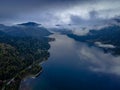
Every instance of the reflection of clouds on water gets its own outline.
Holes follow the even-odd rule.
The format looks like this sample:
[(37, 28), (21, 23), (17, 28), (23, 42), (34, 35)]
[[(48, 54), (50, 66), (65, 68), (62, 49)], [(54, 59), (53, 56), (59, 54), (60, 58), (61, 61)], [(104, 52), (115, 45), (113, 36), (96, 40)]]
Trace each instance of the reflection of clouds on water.
[[(81, 62), (82, 64), (82, 66), (86, 67), (87, 65), (89, 69), (96, 72), (112, 73), (115, 74), (120, 75), (120, 56), (114, 57), (116, 56), (114, 56), (109, 53), (105, 53), (99, 48), (94, 47), (90, 47), (84, 43), (77, 42), (72, 39), (67, 37), (68, 36), (62, 35), (58, 35), (60, 34), (56, 35), (56, 34), (52, 36), (56, 37), (56, 41), (55, 42), (51, 42), (53, 43), (52, 46), (53, 47), (51, 50), (54, 56), (54, 57), (64, 59), (62, 60), (66, 59), (65, 60), (62, 64), (64, 64), (64, 63), (69, 61), (69, 59), (73, 59), (72, 64), (69, 65), (71, 65), (76, 63), (76, 64), (80, 65)], [(78, 57), (80, 61), (78, 63), (77, 57)], [(57, 50), (57, 54), (56, 52)], [(61, 61), (60, 62), (61, 64)]]
[[(119, 83), (116, 81), (118, 78), (116, 79), (115, 77), (111, 79), (111, 75), (106, 77), (105, 75), (105, 78), (103, 73), (103, 75), (96, 72), (110, 73), (111, 74), (112, 73), (118, 75), (120, 75), (120, 57), (115, 57), (108, 53), (109, 54), (105, 54), (100, 48), (93, 47), (89, 47), (87, 44), (78, 42), (64, 35), (56, 34), (54, 34), (49, 37), (55, 37), (56, 40), (54, 42), (50, 42), (51, 47), (49, 51), (50, 53), (50, 55), (49, 60), (42, 64), (43, 69), (43, 73), (35, 79), (31, 79), (29, 78), (24, 81), (22, 81), (20, 90), (61, 90), (89, 90), (89, 88), (95, 90), (97, 86), (99, 89), (96, 89), (99, 90), (106, 90), (103, 88), (107, 88), (107, 90), (112, 90), (111, 87), (117, 88), (119, 87)], [(113, 84), (113, 86), (109, 86), (112, 84)], [(117, 89), (112, 89), (115, 90), (119, 90)], [(86, 85), (88, 88), (86, 89)], [(114, 80), (114, 81), (111, 80), (115, 79)], [(83, 87), (83, 88), (80, 87), (84, 86)], [(62, 88), (62, 89), (60, 88), (61, 86)], [(117, 85), (118, 83), (118, 87)]]
[(115, 74), (120, 75), (120, 56), (118, 57), (116, 57), (114, 56), (109, 53), (105, 54), (107, 53), (105, 53), (101, 50), (97, 48), (93, 47), (89, 47), (86, 45), (82, 44), (79, 48), (78, 50), (79, 50), (78, 52), (79, 56), (83, 63), (88, 65), (88, 66), (92, 71), (103, 72), (107, 73), (111, 73)]

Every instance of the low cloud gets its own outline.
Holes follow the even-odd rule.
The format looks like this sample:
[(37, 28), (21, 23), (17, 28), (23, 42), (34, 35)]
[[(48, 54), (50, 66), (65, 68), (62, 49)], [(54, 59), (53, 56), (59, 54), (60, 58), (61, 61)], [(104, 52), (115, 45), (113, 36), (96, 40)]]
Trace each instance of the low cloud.
[(110, 44), (104, 44), (100, 42), (95, 42), (95, 45), (99, 46), (97, 47), (108, 48), (115, 48), (115, 46)]
[(78, 28), (80, 29), (74, 29), (73, 28), (72, 33), (79, 36), (83, 36), (88, 34), (90, 30), (86, 28), (80, 28), (82, 29)]

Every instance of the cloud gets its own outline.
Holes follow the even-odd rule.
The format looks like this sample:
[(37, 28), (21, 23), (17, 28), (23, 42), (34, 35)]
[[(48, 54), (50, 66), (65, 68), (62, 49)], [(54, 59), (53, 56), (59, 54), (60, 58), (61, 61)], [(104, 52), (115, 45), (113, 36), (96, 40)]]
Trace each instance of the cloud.
[[(92, 71), (93, 72), (98, 72), (105, 73), (109, 74), (120, 75), (120, 56), (114, 56), (110, 54), (112, 53), (105, 53), (99, 48), (93, 46), (89, 46), (89, 45), (84, 43), (73, 41), (75, 40), (71, 39), (64, 35), (63, 35), (56, 34), (50, 37), (57, 37), (56, 40), (57, 38), (56, 42), (50, 42), (55, 44), (51, 44), (53, 48), (50, 51), (53, 53), (54, 57), (58, 58), (58, 62), (60, 60), (61, 60), (65, 59), (66, 60), (62, 62), (60, 61), (61, 65), (65, 65), (66, 62), (67, 64), (70, 60), (69, 66), (70, 64), (70, 68), (73, 64), (73, 67), (77, 67), (77, 69), (81, 69), (81, 68)], [(56, 54), (56, 51), (60, 51), (58, 52)], [(73, 61), (70, 61), (71, 60)]]
[[(77, 0), (18, 0), (0, 0), (0, 23), (8, 23), (6, 22), (13, 23), (17, 23), (26, 21), (30, 20), (35, 21), (46, 24), (53, 24), (60, 23), (64, 24), (69, 23), (78, 24), (81, 20), (81, 24), (82, 22), (85, 24), (86, 24), (88, 20), (92, 20), (92, 22), (96, 20), (95, 19), (100, 21), (100, 17), (101, 18), (104, 19), (108, 18), (108, 19), (113, 17), (117, 15), (120, 15), (120, 7), (119, 5), (120, 1), (118, 0), (114, 1), (114, 0)], [(98, 17), (99, 19), (97, 19)]]
[(82, 29), (78, 28), (80, 29), (74, 29), (73, 28), (72, 33), (79, 36), (83, 36), (89, 33), (90, 30), (86, 28), (80, 28)]
[(95, 45), (99, 46), (97, 47), (108, 48), (115, 48), (115, 46), (110, 44), (104, 44), (100, 42), (95, 42)]

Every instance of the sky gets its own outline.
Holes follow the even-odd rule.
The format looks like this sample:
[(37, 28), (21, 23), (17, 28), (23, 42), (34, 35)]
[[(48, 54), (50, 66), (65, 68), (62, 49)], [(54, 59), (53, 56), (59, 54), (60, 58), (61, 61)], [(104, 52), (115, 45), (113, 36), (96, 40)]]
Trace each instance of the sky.
[(51, 26), (53, 26), (57, 24), (63, 24), (61, 25), (67, 24), (71, 24), (76, 25), (85, 24), (83, 25), (94, 23), (103, 23), (103, 21), (106, 21), (112, 18), (116, 17), (120, 15), (120, 0), (0, 0), (0, 23), (3, 24), (13, 24), (25, 22), (32, 21), (40, 23), (44, 25)]

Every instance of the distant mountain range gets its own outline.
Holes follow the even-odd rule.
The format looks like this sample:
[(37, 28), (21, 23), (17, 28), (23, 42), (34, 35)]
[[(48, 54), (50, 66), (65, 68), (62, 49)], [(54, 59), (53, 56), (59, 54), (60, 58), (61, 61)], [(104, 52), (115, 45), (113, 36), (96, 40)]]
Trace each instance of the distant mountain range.
[[(66, 35), (78, 41), (90, 43), (89, 44), (102, 48), (105, 52), (111, 52), (111, 53), (116, 55), (120, 55), (120, 26), (118, 25), (113, 25), (111, 26), (105, 27), (99, 30), (94, 30), (94, 29), (89, 31), (89, 33), (85, 35), (82, 36), (71, 33), (69, 33)], [(109, 47), (111, 46), (115, 48), (113, 48)], [(96, 43), (97, 41), (97, 45)], [(99, 41), (99, 45), (98, 43)]]
[(25, 37), (28, 36), (29, 37), (30, 36), (38, 38), (45, 36), (47, 36), (51, 34), (46, 28), (39, 26), (41, 24), (39, 24), (32, 22), (27, 22), (29, 23), (16, 24), (18, 25), (10, 26), (6, 26), (1, 24), (0, 27), (0, 31), (6, 32), (5, 33), (10, 35), (13, 36)]
[(77, 32), (75, 33), (73, 32), (76, 30), (72, 29), (74, 30), (66, 29), (57, 28), (51, 29), (55, 32), (59, 32), (59, 33), (67, 35), (69, 37), (74, 39), (78, 41), (87, 43), (91, 46), (95, 46), (100, 48), (104, 50), (106, 52), (112, 53), (112, 54), (116, 55), (120, 55), (120, 16), (117, 17), (112, 19), (111, 18), (110, 22), (106, 23), (106, 25), (100, 26), (96, 26), (92, 29), (89, 29), (87, 33), (84, 35), (80, 35), (79, 32), (83, 32), (82, 33), (86, 32), (85, 29), (87, 28), (78, 28), (78, 34)]
[(42, 25), (34, 22), (26, 22), (28, 23), (17, 24), (23, 26), (36, 27)]

